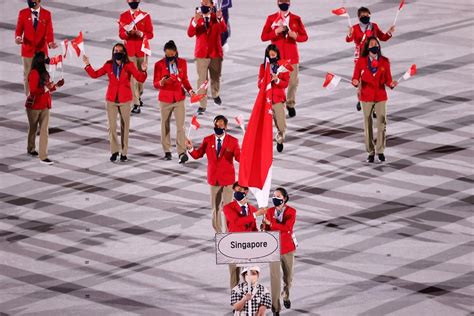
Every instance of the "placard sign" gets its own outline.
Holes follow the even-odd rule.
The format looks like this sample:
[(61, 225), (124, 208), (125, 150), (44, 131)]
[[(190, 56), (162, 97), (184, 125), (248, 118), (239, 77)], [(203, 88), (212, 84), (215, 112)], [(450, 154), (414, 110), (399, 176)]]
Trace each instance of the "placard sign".
[(256, 232), (234, 233), (222, 233), (216, 234), (215, 240), (216, 244), (216, 264), (228, 264), (232, 263), (239, 264), (264, 263), (280, 261), (280, 236), (279, 232), (269, 231), (267, 232)]

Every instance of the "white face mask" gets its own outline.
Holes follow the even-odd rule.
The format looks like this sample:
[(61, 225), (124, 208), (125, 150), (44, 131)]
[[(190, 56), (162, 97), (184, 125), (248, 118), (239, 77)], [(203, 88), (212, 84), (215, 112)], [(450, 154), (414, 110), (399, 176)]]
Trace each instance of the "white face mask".
[(248, 274), (246, 277), (246, 281), (253, 285), (255, 285), (257, 283), (258, 279), (258, 275), (252, 275)]

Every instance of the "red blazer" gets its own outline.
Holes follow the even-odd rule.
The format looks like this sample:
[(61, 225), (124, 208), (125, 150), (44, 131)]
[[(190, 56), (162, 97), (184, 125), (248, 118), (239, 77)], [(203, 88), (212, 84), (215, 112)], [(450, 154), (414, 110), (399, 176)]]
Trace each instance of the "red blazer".
[(372, 27), (372, 30), (368, 30), (365, 32), (362, 31), (360, 24), (355, 24), (357, 25), (352, 26), (352, 37), (346, 36), (346, 42), (350, 42), (354, 41), (355, 45), (356, 45), (355, 50), (355, 59), (359, 58), (361, 50), (367, 39), (373, 36), (377, 37), (380, 41), (385, 41), (389, 40), (392, 36), (391, 34), (382, 32), (376, 23), (371, 23)]
[(287, 205), (284, 211), (282, 223), (278, 223), (274, 215), (275, 211), (274, 207), (268, 209), (265, 216), (267, 220), (269, 220), (272, 226), (265, 225), (264, 229), (267, 231), (280, 231), (280, 241), (281, 255), (288, 253), (295, 250), (296, 248), (292, 238), (293, 230), (296, 219), (296, 210), (293, 208)]
[(21, 47), (21, 56), (30, 58), (33, 57), (36, 52), (43, 51), (47, 57), (48, 53), (48, 44), (54, 42), (52, 19), (51, 12), (41, 7), (39, 15), (39, 19), (36, 31), (33, 26), (33, 22), (31, 10), (28, 8), (23, 9), (19, 12), (15, 34), (15, 37), (23, 37), (23, 43)]
[(205, 137), (200, 147), (188, 153), (195, 159), (201, 158), (206, 154), (208, 161), (207, 175), (209, 184), (215, 186), (223, 186), (232, 185), (235, 181), (235, 170), (233, 162), (234, 158), (238, 163), (240, 160), (240, 147), (237, 138), (234, 137), (226, 133), (226, 135), (218, 158), (217, 155), (215, 145), (215, 134)]
[[(272, 87), (272, 103), (274, 104), (281, 103), (286, 101), (286, 95), (285, 90), (288, 86), (290, 78), (290, 73), (288, 72), (283, 72), (285, 73), (280, 73), (278, 74), (279, 82), (272, 81), (271, 85)], [(262, 64), (259, 71), (258, 86), (259, 89), (262, 88), (263, 80), (265, 72), (264, 65), (265, 64)]]
[(262, 41), (270, 41), (278, 47), (282, 59), (289, 59), (291, 62), (291, 64), (299, 64), (299, 54), (297, 46), (297, 42), (305, 42), (308, 40), (308, 36), (306, 30), (302, 21), (300, 17), (290, 12), (289, 27), (290, 29), (298, 34), (296, 40), (282, 34), (276, 35), (275, 30), (277, 28), (272, 28), (272, 25), (278, 17), (279, 13), (275, 13), (269, 16), (266, 21), (265, 25), (262, 31), (261, 38)]
[(387, 100), (387, 93), (386, 95), (385, 85), (389, 86), (393, 82), (391, 73), (389, 60), (385, 57), (379, 57), (377, 72), (373, 76), (368, 66), (369, 57), (362, 57), (357, 61), (352, 80), (356, 79), (360, 81), (362, 85), (361, 86), (360, 101), (367, 102), (378, 102)]
[(196, 26), (193, 26), (194, 17), (191, 20), (187, 32), (189, 37), (197, 36), (196, 37), (195, 54), (195, 58), (223, 58), (223, 54), (221, 38), (221, 33), (225, 32), (227, 28), (224, 18), (219, 22), (214, 13), (211, 13), (210, 24), (208, 29), (206, 29), (205, 22), (204, 18), (201, 18), (196, 21)]
[[(31, 96), (34, 96), (34, 102), (31, 109), (35, 110), (39, 110), (50, 109), (52, 104), (50, 92), (56, 91), (54, 84), (50, 82), (43, 86), (39, 86), (40, 77), (38, 72), (35, 68), (29, 73), (28, 80), (29, 88)], [(45, 86), (49, 86), (47, 90)]]
[(166, 58), (164, 58), (155, 63), (154, 72), (154, 88), (159, 89), (158, 100), (167, 103), (174, 103), (185, 99), (185, 94), (183, 90), (183, 85), (186, 91), (191, 91), (192, 87), (188, 80), (187, 71), (187, 63), (185, 59), (179, 58), (177, 59), (178, 75), (179, 79), (180, 77), (181, 82), (174, 78), (170, 80), (163, 86), (159, 85), (161, 80), (165, 75), (171, 76), (166, 62)]
[(223, 211), (226, 218), (227, 225), (229, 233), (238, 232), (247, 232), (258, 231), (255, 217), (252, 215), (258, 210), (253, 206), (247, 203), (248, 209), (248, 213), (246, 217), (241, 214), (241, 208), (237, 201), (234, 200), (230, 203), (224, 206)]
[(146, 72), (139, 71), (133, 63), (129, 62), (124, 64), (119, 79), (117, 79), (113, 71), (112, 60), (108, 60), (102, 67), (95, 71), (91, 65), (86, 66), (85, 69), (89, 76), (94, 79), (107, 74), (109, 79), (109, 83), (106, 96), (106, 100), (114, 103), (118, 97), (119, 103), (124, 103), (132, 101), (132, 92), (130, 84), (131, 75), (139, 82), (145, 82), (147, 76)]
[[(123, 27), (119, 23), (119, 37), (123, 40), (127, 50), (128, 55), (131, 57), (144, 57), (144, 54), (141, 50), (143, 38), (135, 35), (127, 35), (127, 34)], [(141, 31), (145, 37), (150, 41), (153, 37), (153, 26), (150, 14), (141, 10), (136, 11), (137, 16), (139, 13), (146, 14), (146, 17), (136, 24), (133, 29)], [(129, 9), (121, 14), (119, 20), (122, 24), (126, 25), (130, 24), (133, 20), (132, 14)]]

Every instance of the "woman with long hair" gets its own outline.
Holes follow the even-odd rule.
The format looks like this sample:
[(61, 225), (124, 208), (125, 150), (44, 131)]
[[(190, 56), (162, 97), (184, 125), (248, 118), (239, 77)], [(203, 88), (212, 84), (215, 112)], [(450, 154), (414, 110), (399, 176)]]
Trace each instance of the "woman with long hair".
[[(370, 37), (365, 43), (361, 56), (356, 64), (352, 80), (352, 84), (356, 87), (360, 85), (360, 99), (364, 117), (365, 144), (368, 155), (367, 162), (372, 163), (375, 161), (375, 154), (377, 154), (380, 162), (384, 162), (386, 160), (384, 152), (386, 141), (386, 124), (387, 126), (386, 112), (387, 94), (385, 88), (386, 85), (392, 89), (397, 86), (398, 82), (392, 79), (389, 59), (383, 56), (378, 39), (375, 37)], [(374, 111), (377, 113), (377, 139), (375, 144), (373, 133), (373, 124), (372, 115)]]
[[(56, 84), (52, 82), (51, 78), (46, 68), (45, 63), (46, 57), (44, 52), (40, 51), (35, 54), (32, 61), (32, 67), (28, 77), (29, 95), (25, 104), (29, 125), (27, 147), (28, 154), (34, 157), (39, 156), (40, 162), (50, 165), (54, 162), (48, 158), (48, 126), (52, 102), (51, 93), (64, 84), (64, 79), (59, 80)], [(39, 154), (36, 150), (35, 141), (38, 128), (40, 129)]]
[[(86, 66), (85, 69), (89, 76), (94, 79), (107, 74), (109, 79), (109, 83), (106, 95), (106, 105), (111, 155), (110, 162), (117, 162), (119, 158), (121, 162), (127, 161), (128, 146), (128, 142), (130, 123), (131, 107), (133, 100), (133, 96), (130, 81), (132, 76), (139, 82), (145, 82), (147, 75), (147, 65), (143, 63), (140, 72), (135, 65), (129, 61), (128, 55), (125, 46), (120, 43), (116, 43), (112, 50), (112, 58), (106, 62), (102, 67), (97, 70), (93, 69), (87, 56), (83, 55), (83, 60)], [(118, 142), (117, 127), (117, 116), (120, 116), (121, 142)]]

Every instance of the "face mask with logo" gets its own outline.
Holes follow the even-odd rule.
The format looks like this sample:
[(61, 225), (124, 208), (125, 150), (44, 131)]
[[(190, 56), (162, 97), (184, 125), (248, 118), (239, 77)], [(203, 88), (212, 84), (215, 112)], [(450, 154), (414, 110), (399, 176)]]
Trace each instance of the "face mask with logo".
[(368, 24), (370, 21), (370, 16), (363, 16), (361, 17), (360, 18), (360, 22), (364, 24)]
[(279, 4), (278, 5), (280, 10), (285, 12), (289, 10), (290, 4), (288, 3), (281, 3)]
[(236, 191), (235, 193), (234, 191), (234, 199), (238, 201), (242, 201), (246, 196), (246, 194), (245, 193)]
[(272, 200), (275, 207), (277, 207), (283, 204), (284, 203), (283, 199), (277, 198), (278, 197), (273, 197)]
[(128, 3), (130, 7), (132, 10), (136, 10), (138, 8), (139, 4), (139, 2), (137, 1), (132, 1), (134, 2), (130, 2)]
[(225, 129), (220, 128), (216, 127), (214, 129), (215, 134), (219, 136), (223, 134), (224, 134)]
[(38, 2), (29, 0), (27, 1), (29, 8), (33, 9), (37, 4), (37, 3)]
[(208, 14), (210, 12), (211, 8), (208, 6), (204, 6), (204, 5), (200, 7), (200, 9), (203, 15), (204, 14)]

